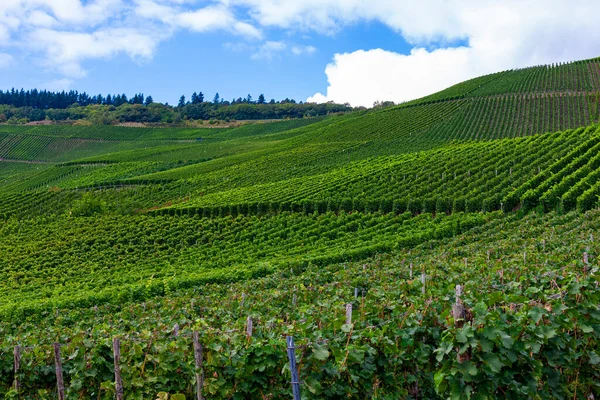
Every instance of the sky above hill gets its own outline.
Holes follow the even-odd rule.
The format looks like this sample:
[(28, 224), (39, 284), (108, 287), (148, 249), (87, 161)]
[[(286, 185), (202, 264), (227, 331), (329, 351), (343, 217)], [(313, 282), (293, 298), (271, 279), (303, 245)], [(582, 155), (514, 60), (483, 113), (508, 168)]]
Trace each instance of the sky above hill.
[(0, 0), (0, 88), (43, 88), (51, 90), (75, 89), (93, 94), (104, 93), (151, 94), (156, 101), (176, 103), (180, 95), (200, 91), (210, 100), (217, 91), (226, 100), (264, 93), (267, 99), (293, 98), (297, 100), (348, 102), (356, 106), (370, 106), (375, 101), (390, 100), (400, 102), (423, 96), (472, 77), (507, 69), (600, 56), (599, 1), (593, 0), (177, 0)]

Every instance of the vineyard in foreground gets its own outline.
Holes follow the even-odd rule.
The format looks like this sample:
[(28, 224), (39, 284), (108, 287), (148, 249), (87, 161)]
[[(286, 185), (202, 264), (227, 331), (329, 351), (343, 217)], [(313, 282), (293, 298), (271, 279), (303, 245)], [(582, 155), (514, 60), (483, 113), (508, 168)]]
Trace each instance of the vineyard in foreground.
[[(167, 298), (127, 304), (119, 303), (71, 311), (58, 309), (40, 318), (33, 315), (20, 319), (20, 325), (2, 323), (3, 341), (0, 352), (4, 391), (12, 385), (13, 345), (23, 346), (19, 376), (22, 395), (44, 398), (55, 390), (52, 342), (62, 343), (67, 398), (114, 398), (112, 337), (122, 338), (121, 371), (127, 398), (147, 398), (161, 391), (194, 397), (194, 364), (191, 333), (198, 330), (204, 349), (204, 393), (207, 398), (288, 398), (290, 377), (285, 358), (285, 335), (293, 335), (296, 339), (303, 398), (443, 398), (447, 397), (556, 398), (586, 398), (600, 390), (599, 328), (600, 324), (597, 259), (600, 249), (594, 235), (600, 227), (600, 214), (596, 211), (583, 216), (576, 214), (499, 218), (455, 238), (435, 240), (357, 262), (314, 264), (287, 268), (266, 277), (228, 285), (212, 284), (170, 293)], [(456, 284), (464, 286), (460, 301), (468, 310), (463, 327), (457, 327), (451, 313)], [(353, 305), (352, 323), (347, 323), (346, 304)], [(253, 322), (252, 337), (248, 337), (248, 316)]]
[(497, 73), (461, 83), (436, 94), (394, 107), (316, 118), (244, 125), (236, 128), (134, 128), (99, 126), (0, 126), (0, 397), (28, 399), (191, 399), (292, 399), (287, 337), (293, 336), (302, 399), (573, 398), (591, 399), (600, 397), (600, 296), (598, 291), (600, 164), (600, 61), (596, 59)]

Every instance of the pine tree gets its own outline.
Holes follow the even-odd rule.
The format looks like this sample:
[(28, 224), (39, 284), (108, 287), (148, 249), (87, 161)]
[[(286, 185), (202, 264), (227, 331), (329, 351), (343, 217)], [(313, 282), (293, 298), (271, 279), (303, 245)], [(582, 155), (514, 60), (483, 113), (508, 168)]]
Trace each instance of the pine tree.
[(179, 100), (178, 107), (181, 108), (185, 106), (186, 104), (185, 96), (183, 95), (182, 95)]

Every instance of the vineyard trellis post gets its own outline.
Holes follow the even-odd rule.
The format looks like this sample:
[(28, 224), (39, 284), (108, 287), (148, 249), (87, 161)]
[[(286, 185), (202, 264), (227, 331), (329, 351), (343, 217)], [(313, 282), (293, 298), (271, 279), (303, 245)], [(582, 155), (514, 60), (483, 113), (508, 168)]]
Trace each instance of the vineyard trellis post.
[(300, 391), (299, 373), (298, 372), (296, 362), (295, 349), (293, 336), (287, 336), (286, 340), (287, 344), (287, 350), (290, 366), (292, 390), (293, 392), (293, 400), (301, 400)]
[(426, 274), (424, 273), (422, 273), (421, 276), (422, 290), (421, 288), (422, 294), (425, 294), (426, 290)]
[(249, 340), (252, 337), (253, 333), (253, 322), (251, 317), (249, 315), (247, 318), (246, 329), (247, 329), (246, 333)]
[(346, 324), (348, 325), (352, 324), (352, 308), (353, 308), (351, 303), (347, 303), (349, 304), (346, 304)]
[(196, 371), (196, 384), (197, 400), (204, 400), (202, 393), (202, 389), (204, 385), (204, 373), (202, 369), (203, 367), (203, 348), (199, 340), (199, 333), (196, 331), (193, 332), (193, 337), (194, 355)]
[(64, 400), (65, 398), (64, 382), (63, 375), (62, 360), (61, 362), (60, 343), (53, 343), (55, 363), (55, 368), (57, 384), (57, 392), (59, 400)]
[(120, 339), (115, 337), (113, 340), (114, 367), (115, 381), (115, 391), (117, 400), (123, 400), (124, 396), (124, 392), (120, 368)]
[[(460, 298), (464, 288), (460, 285), (456, 285), (455, 291), (456, 295), (456, 300), (452, 307), (452, 316), (453, 314), (455, 328), (461, 329), (464, 325), (465, 319), (466, 312), (465, 314), (465, 309)], [(457, 348), (457, 361), (460, 363), (464, 362), (468, 357), (463, 356), (459, 353)]]
[(17, 393), (18, 395), (20, 388), (19, 373), (21, 357), (21, 347), (18, 345), (14, 347), (14, 389)]

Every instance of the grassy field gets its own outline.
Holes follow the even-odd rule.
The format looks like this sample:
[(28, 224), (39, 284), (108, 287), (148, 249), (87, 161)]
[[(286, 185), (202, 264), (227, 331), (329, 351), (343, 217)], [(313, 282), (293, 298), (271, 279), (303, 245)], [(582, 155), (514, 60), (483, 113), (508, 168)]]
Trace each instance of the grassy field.
[[(598, 59), (498, 73), (468, 81), (428, 97), (393, 107), (337, 116), (245, 125), (231, 129), (135, 128), (100, 126), (0, 126), (0, 395), (9, 398), (56, 398), (52, 343), (61, 343), (68, 398), (114, 399), (112, 337), (121, 337), (123, 379), (127, 399), (155, 398), (161, 392), (193, 398), (196, 383), (191, 334), (198, 330), (204, 349), (204, 395), (210, 399), (285, 398), (291, 395), (284, 336), (296, 337), (303, 398), (589, 398), (600, 395), (600, 314), (598, 310), (598, 200), (600, 193), (599, 63)], [(12, 351), (17, 344), (22, 350), (22, 365), (15, 375)], [(248, 317), (255, 331), (248, 336)]]

